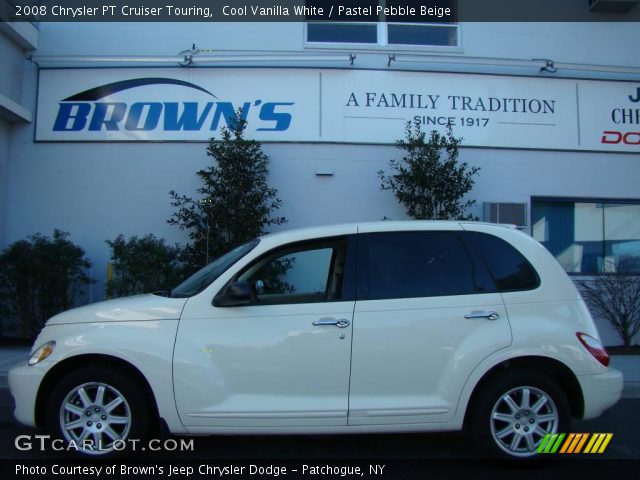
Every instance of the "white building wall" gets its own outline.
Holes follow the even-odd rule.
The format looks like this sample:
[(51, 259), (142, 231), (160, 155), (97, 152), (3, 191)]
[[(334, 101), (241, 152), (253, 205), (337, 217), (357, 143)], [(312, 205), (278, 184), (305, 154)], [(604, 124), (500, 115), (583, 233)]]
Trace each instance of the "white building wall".
[(0, 92), (7, 97), (18, 102), (21, 100), (22, 90), (22, 73), (24, 58), (24, 52), (13, 40), (0, 32), (0, 58), (2, 58), (2, 73), (0, 76)]
[(4, 246), (4, 242), (6, 222), (7, 202), (8, 198), (7, 187), (8, 185), (9, 159), (10, 126), (6, 121), (0, 120), (0, 248)]
[[(195, 45), (201, 49), (212, 49), (217, 53), (232, 51), (295, 52), (323, 51), (327, 49), (304, 45), (304, 24), (295, 22), (267, 23), (244, 23), (240, 22), (220, 23), (162, 23), (49, 23), (40, 25), (40, 55), (174, 55)], [(520, 23), (498, 22), (468, 22), (461, 24), (461, 49), (454, 54), (464, 57), (478, 57), (520, 59), (549, 58), (557, 62), (638, 67), (636, 45), (639, 38), (637, 23), (559, 22), (538, 22)], [(358, 53), (360, 57), (355, 65), (385, 67), (387, 62), (366, 65), (373, 60), (365, 58), (376, 53), (385, 59), (390, 51), (399, 50), (393, 47), (375, 48), (363, 48), (355, 46), (346, 46), (338, 50)], [(442, 49), (415, 49), (403, 49), (412, 53), (442, 53)]]
[[(25, 62), (25, 52), (37, 45), (37, 31), (33, 25), (29, 24), (20, 25), (0, 23), (0, 59), (2, 59), (2, 66), (0, 70), (0, 249), (7, 243), (6, 235), (9, 174), (11, 133), (14, 125), (29, 122), (31, 118), (31, 112), (23, 107), (23, 73)], [(35, 106), (35, 91), (30, 89), (28, 96)]]
[(592, 65), (609, 65), (637, 67), (639, 62), (632, 46), (637, 43), (640, 36), (637, 23), (575, 22), (570, 23), (560, 22), (541, 23), (537, 22), (504, 22), (496, 23), (475, 22), (462, 24), (462, 37), (465, 56), (531, 59), (536, 58), (551, 59), (558, 62)]
[(191, 49), (193, 44), (202, 49), (213, 49), (218, 53), (228, 51), (302, 51), (304, 24), (295, 22), (283, 22), (279, 23), (259, 22), (200, 23), (196, 22), (174, 23), (170, 22), (146, 23), (98, 23), (84, 22), (75, 24), (61, 23), (49, 23), (41, 25), (41, 48), (37, 51), (39, 55), (53, 54), (58, 55), (133, 55), (137, 54), (160, 55), (175, 55), (181, 51)]

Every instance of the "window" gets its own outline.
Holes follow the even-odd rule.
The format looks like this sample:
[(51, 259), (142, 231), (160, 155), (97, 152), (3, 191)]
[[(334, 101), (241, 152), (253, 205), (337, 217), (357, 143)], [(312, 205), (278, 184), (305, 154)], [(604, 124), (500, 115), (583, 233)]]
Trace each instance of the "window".
[(539, 284), (539, 278), (535, 270), (522, 254), (507, 242), (495, 236), (478, 232), (467, 232), (480, 255), (486, 263), (497, 287), (499, 292), (519, 291), (535, 289)]
[(533, 236), (545, 246), (558, 260), (567, 272), (589, 274), (605, 272), (613, 272), (621, 270), (640, 272), (640, 201), (591, 200), (587, 199), (574, 200), (560, 199), (533, 199), (532, 207)]
[(354, 24), (350, 23), (332, 23), (328, 22), (318, 23), (307, 23), (307, 42), (330, 43), (344, 43), (377, 44), (377, 28), (375, 24), (363, 23)]
[(366, 235), (368, 275), (368, 299), (377, 299), (423, 297), (451, 295), (463, 295), (477, 293), (475, 285), (473, 264), (464, 246), (455, 232), (395, 232)]
[[(450, 22), (434, 23), (407, 22), (407, 15), (385, 16), (384, 10), (377, 14), (376, 6), (384, 8), (399, 7), (414, 7), (418, 12), (423, 4), (418, 2), (390, 0), (366, 1), (353, 0), (340, 3), (345, 7), (354, 9), (370, 7), (372, 13), (368, 18), (361, 14), (356, 17), (361, 21), (355, 22), (348, 22), (349, 17), (343, 14), (340, 22), (314, 21), (310, 17), (306, 27), (306, 39), (307, 43), (324, 44), (355, 44), (377, 46), (420, 46), (455, 47), (459, 46), (457, 23)], [(454, 0), (437, 0), (429, 3), (429, 7), (449, 8), (454, 12)], [(310, 0), (308, 4), (324, 8), (328, 12), (333, 2), (329, 2), (321, 0)], [(337, 14), (335, 12), (338, 4), (334, 4), (334, 18)]]
[(239, 276), (238, 280), (248, 282), (255, 292), (258, 302), (262, 304), (311, 303), (342, 299), (346, 257), (346, 239), (335, 241), (289, 246), (263, 257), (249, 267)]
[(171, 291), (170, 296), (174, 298), (186, 298), (198, 294), (212, 283), (229, 268), (258, 245), (260, 239), (255, 239), (237, 247), (218, 258), (189, 277)]

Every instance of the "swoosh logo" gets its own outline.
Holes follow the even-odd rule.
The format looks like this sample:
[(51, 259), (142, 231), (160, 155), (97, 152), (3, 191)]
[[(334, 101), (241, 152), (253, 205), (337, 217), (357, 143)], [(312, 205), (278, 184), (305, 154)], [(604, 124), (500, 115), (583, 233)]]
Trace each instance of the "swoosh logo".
[(177, 85), (195, 89), (208, 94), (217, 99), (217, 97), (210, 92), (194, 84), (179, 80), (167, 78), (141, 78), (115, 82), (90, 89), (76, 94), (64, 99), (63, 101), (95, 101), (112, 94), (125, 90), (141, 86), (162, 84), (167, 85)]

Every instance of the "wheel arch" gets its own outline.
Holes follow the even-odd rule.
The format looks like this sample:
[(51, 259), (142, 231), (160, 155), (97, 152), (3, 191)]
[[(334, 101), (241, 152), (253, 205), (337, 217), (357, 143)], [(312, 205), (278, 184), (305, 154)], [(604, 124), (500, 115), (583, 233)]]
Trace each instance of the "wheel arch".
[(152, 389), (146, 378), (141, 371), (129, 362), (120, 358), (114, 356), (103, 354), (82, 354), (67, 358), (57, 364), (49, 370), (43, 379), (38, 390), (35, 406), (35, 420), (37, 428), (45, 426), (46, 412), (46, 406), (52, 392), (55, 384), (71, 372), (79, 368), (89, 365), (100, 365), (106, 368), (116, 368), (119, 373), (125, 372), (133, 378), (142, 388), (143, 394), (149, 402), (153, 416), (157, 419), (159, 418), (158, 406)]
[(473, 408), (481, 391), (497, 377), (504, 374), (521, 370), (533, 370), (544, 374), (557, 382), (558, 386), (566, 395), (571, 411), (571, 415), (575, 418), (582, 418), (584, 410), (584, 401), (581, 387), (577, 378), (570, 368), (558, 360), (542, 356), (524, 356), (505, 360), (497, 364), (487, 371), (476, 384), (468, 401), (464, 417), (464, 427), (468, 426)]

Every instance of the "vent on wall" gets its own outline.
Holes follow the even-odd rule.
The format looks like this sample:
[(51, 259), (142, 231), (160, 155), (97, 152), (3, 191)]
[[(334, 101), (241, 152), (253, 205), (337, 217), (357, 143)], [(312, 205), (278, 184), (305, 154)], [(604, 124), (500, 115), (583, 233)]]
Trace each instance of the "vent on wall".
[(593, 12), (616, 13), (626, 13), (630, 11), (640, 0), (588, 0), (588, 6), (589, 10)]
[(484, 221), (492, 223), (512, 224), (517, 226), (520, 229), (524, 229), (528, 226), (527, 217), (527, 203), (504, 203), (484, 202)]

